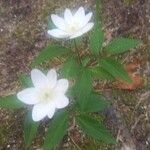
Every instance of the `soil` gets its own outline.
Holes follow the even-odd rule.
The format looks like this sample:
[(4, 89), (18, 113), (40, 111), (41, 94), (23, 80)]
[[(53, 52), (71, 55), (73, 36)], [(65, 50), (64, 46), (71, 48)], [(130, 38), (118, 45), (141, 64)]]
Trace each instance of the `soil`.
[[(142, 41), (142, 43), (138, 48), (119, 56), (124, 63), (133, 63), (138, 62), (140, 65), (136, 73), (142, 77), (144, 81), (143, 85), (137, 89), (131, 90), (119, 90), (112, 86), (108, 89), (102, 88), (100, 84), (99, 87), (112, 102), (113, 100), (112, 111), (108, 110), (104, 119), (108, 127), (117, 138), (120, 143), (115, 146), (109, 145), (90, 139), (81, 133), (76, 127), (68, 138), (67, 136), (57, 149), (61, 149), (106, 150), (112, 150), (116, 149), (125, 150), (130, 150), (128, 145), (124, 144), (127, 139), (123, 139), (123, 137), (129, 137), (135, 145), (135, 149), (140, 150), (147, 150), (150, 146), (150, 103), (150, 58), (149, 47), (150, 49), (150, 30), (149, 26), (150, 22), (150, 4), (148, 0), (102, 0), (102, 21), (105, 33), (106, 33), (106, 41), (110, 41), (112, 38), (120, 36), (129, 37), (133, 37)], [(56, 0), (1, 0), (0, 3), (0, 96), (10, 95), (15, 93), (20, 89), (19, 76), (22, 73), (29, 73), (31, 69), (30, 64), (33, 59), (38, 53), (43, 48), (49, 43), (55, 43), (54, 39), (49, 39), (46, 34), (47, 28), (47, 21), (50, 14), (58, 12), (61, 13), (66, 7), (71, 8), (77, 8), (82, 5), (89, 10), (95, 10), (95, 5), (94, 0)], [(7, 149), (14, 150), (24, 150), (23, 137), (23, 122), (24, 110), (13, 111), (0, 108), (0, 149), (3, 150)], [(33, 142), (30, 149), (35, 150), (42, 149), (43, 140), (42, 136), (45, 132), (47, 128), (46, 121), (41, 124), (37, 137)], [(113, 115), (117, 116), (118, 113), (120, 117), (116, 117), (116, 122), (121, 120), (121, 124), (116, 125), (114, 120)], [(122, 132), (120, 127), (123, 126), (127, 130), (128, 134)]]

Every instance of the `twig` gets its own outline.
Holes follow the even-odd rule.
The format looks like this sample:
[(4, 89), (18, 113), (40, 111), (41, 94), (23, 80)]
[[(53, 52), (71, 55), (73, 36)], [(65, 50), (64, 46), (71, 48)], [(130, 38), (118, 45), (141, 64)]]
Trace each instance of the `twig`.
[(70, 139), (75, 146), (76, 146), (78, 150), (82, 150), (76, 143), (70, 135), (69, 137)]
[(73, 120), (72, 124), (68, 130), (69, 132), (75, 128), (75, 117), (73, 117)]
[(134, 124), (131, 128), (130, 132), (133, 133), (134, 130), (141, 119), (145, 117), (143, 114), (139, 116), (136, 120)]

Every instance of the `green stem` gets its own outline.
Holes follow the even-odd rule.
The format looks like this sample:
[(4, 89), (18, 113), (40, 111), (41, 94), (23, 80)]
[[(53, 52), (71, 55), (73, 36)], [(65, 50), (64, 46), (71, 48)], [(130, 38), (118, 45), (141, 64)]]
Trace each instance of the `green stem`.
[(74, 41), (75, 50), (76, 50), (79, 63), (82, 64), (82, 61), (81, 60), (79, 51), (75, 40)]

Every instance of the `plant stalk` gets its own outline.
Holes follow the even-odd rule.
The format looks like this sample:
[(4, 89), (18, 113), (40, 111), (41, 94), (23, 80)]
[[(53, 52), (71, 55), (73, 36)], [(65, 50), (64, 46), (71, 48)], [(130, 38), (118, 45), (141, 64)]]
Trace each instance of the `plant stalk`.
[(79, 63), (82, 64), (81, 58), (80, 55), (79, 50), (77, 46), (75, 39), (74, 42), (75, 50), (76, 50)]

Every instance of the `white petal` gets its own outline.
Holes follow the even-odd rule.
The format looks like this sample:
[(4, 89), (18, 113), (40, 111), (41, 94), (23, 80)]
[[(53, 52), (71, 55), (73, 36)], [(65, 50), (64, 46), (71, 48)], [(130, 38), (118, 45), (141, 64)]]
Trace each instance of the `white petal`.
[(57, 29), (51, 29), (53, 30), (48, 30), (48, 32), (47, 33), (52, 36), (56, 38), (66, 38), (70, 35), (69, 34), (61, 30)]
[(85, 26), (90, 20), (92, 16), (92, 12), (89, 13), (85, 16), (83, 26)]
[(83, 27), (85, 16), (85, 12), (83, 7), (80, 7), (77, 11), (74, 16), (74, 21), (78, 26), (79, 28)]
[(57, 80), (57, 74), (55, 70), (56, 69), (52, 69), (47, 73), (48, 83), (52, 89), (56, 84)]
[(54, 99), (56, 107), (56, 108), (60, 109), (65, 107), (69, 104), (69, 100), (65, 95), (61, 94), (57, 96), (54, 98)]
[(70, 9), (66, 9), (64, 15), (65, 22), (68, 24), (72, 21), (73, 17), (72, 13), (71, 13)]
[(92, 16), (92, 12), (88, 13), (82, 20), (81, 22), (80, 20), (79, 27), (81, 28), (85, 27), (88, 23), (90, 20)]
[(33, 69), (31, 72), (31, 78), (34, 86), (37, 87), (45, 87), (43, 86), (47, 85), (48, 81), (47, 77), (39, 70), (37, 69)]
[(50, 119), (52, 118), (55, 112), (55, 107), (51, 107), (47, 115)]
[(40, 104), (36, 104), (33, 108), (32, 113), (32, 117), (34, 121), (40, 121), (41, 120), (48, 115), (52, 107), (53, 108), (54, 107), (55, 109), (55, 105), (52, 103), (38, 103)]
[(64, 19), (54, 14), (53, 15), (52, 13), (51, 18), (53, 22), (56, 26), (57, 27), (62, 30), (65, 30), (65, 23)]
[(72, 39), (80, 36), (92, 29), (92, 28), (94, 25), (94, 23), (88, 23), (86, 26), (71, 36), (70, 39)]
[(36, 92), (35, 88), (28, 88), (26, 89), (25, 89), (21, 91), (17, 94), (17, 98), (21, 101), (27, 104), (34, 104), (38, 103), (38, 99), (36, 98), (37, 96), (36, 97)]
[(76, 18), (78, 20), (83, 19), (85, 16), (85, 12), (83, 7), (80, 7), (76, 12), (74, 16), (74, 18)]
[(58, 81), (56, 87), (56, 91), (64, 94), (67, 90), (69, 85), (69, 83), (67, 79), (61, 79), (59, 80)]

